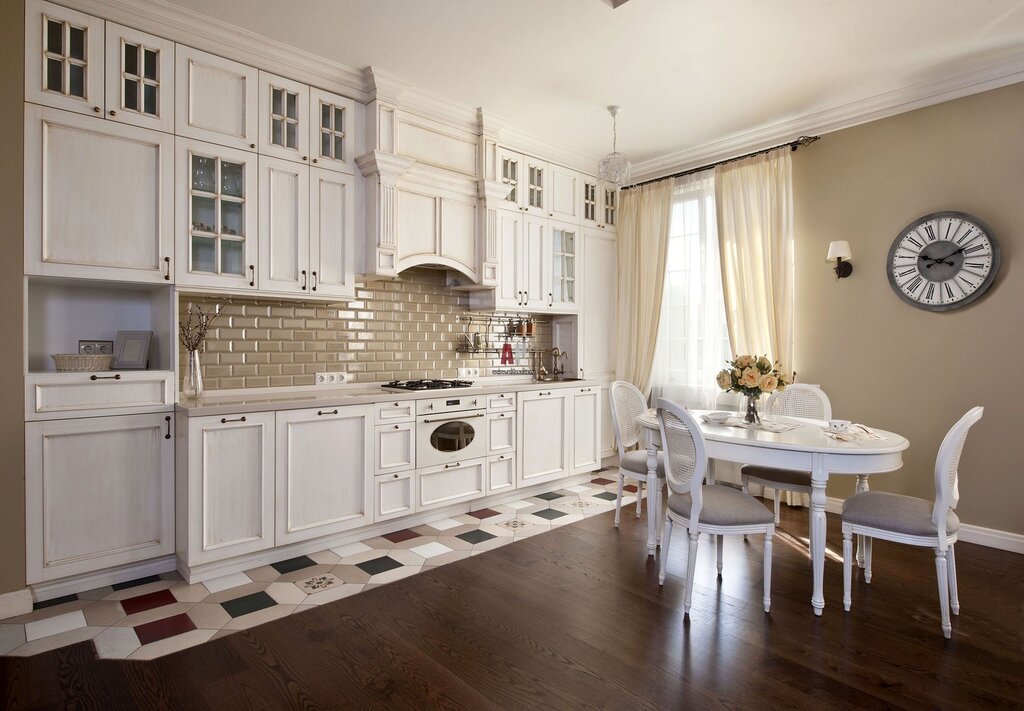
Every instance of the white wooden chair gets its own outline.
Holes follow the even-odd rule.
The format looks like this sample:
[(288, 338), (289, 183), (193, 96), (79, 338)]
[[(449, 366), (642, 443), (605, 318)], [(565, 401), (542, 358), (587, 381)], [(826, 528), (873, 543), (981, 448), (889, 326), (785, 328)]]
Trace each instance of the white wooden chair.
[[(803, 384), (791, 384), (784, 391), (773, 393), (769, 398), (765, 407), (765, 414), (772, 415), (802, 417), (810, 418), (827, 422), (832, 416), (830, 401), (827, 396), (819, 387)], [(754, 465), (744, 465), (741, 469), (741, 482), (743, 491), (748, 492), (751, 483), (774, 489), (774, 522), (777, 527), (780, 521), (780, 499), (782, 490), (810, 495), (812, 491), (811, 473)]]
[(865, 535), (865, 582), (870, 584), (872, 572), (871, 540), (875, 538), (911, 545), (932, 547), (935, 551), (942, 631), (946, 638), (951, 637), (950, 602), (953, 614), (959, 614), (954, 547), (957, 540), (960, 523), (954, 511), (958, 503), (958, 465), (968, 431), (983, 416), (983, 407), (977, 406), (968, 411), (949, 431), (940, 445), (935, 466), (936, 493), (934, 503), (920, 498), (875, 491), (863, 492), (846, 499), (843, 506), (842, 525), (844, 544), (844, 606), (847, 612), (851, 609), (852, 535)]
[[(642, 428), (637, 422), (637, 417), (645, 413), (648, 408), (647, 400), (639, 389), (627, 381), (615, 381), (610, 385), (611, 412), (619, 458), (618, 487), (615, 512), (614, 525), (619, 527), (624, 481), (627, 478), (637, 481), (636, 514), (639, 519), (642, 510), (643, 488), (645, 483), (649, 486), (653, 483), (648, 481), (648, 454), (645, 447), (635, 451), (631, 448), (641, 443)], [(664, 477), (664, 455), (659, 452), (658, 459), (657, 475), (660, 479)], [(659, 496), (661, 489), (660, 481), (654, 482)]]
[(691, 606), (698, 542), (701, 533), (716, 534), (718, 576), (723, 570), (723, 543), (725, 534), (764, 534), (763, 602), (765, 613), (769, 612), (772, 552), (772, 540), (775, 529), (771, 512), (749, 494), (724, 485), (703, 485), (708, 463), (704, 439), (698, 423), (683, 407), (662, 398), (658, 403), (658, 416), (666, 465), (666, 481), (669, 489), (659, 575), (659, 584), (663, 585), (674, 523), (684, 525), (689, 535), (689, 546), (684, 601), (684, 614), (688, 615)]

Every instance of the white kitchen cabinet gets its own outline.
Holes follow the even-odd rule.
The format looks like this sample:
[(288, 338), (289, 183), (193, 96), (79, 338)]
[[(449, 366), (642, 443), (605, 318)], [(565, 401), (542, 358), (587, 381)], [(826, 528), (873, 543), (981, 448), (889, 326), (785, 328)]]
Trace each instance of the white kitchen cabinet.
[(550, 221), (545, 243), (543, 279), (547, 290), (545, 306), (552, 312), (571, 313), (578, 310), (577, 272), (578, 268), (579, 227), (573, 224)]
[(592, 229), (583, 230), (581, 261), (582, 265), (582, 282), (579, 325), (578, 377), (612, 379), (615, 375), (615, 358), (617, 339), (617, 277), (616, 270), (617, 258), (615, 234)]
[(607, 184), (591, 176), (582, 176), (580, 182), (582, 199), (580, 224), (584, 227), (596, 228), (601, 230), (612, 231), (616, 230), (619, 194), (619, 190), (615, 186)]
[(214, 143), (241, 150), (256, 151), (258, 143), (258, 72), (255, 68), (179, 44), (176, 48), (175, 91), (175, 131), (176, 135)]
[(144, 370), (134, 371), (87, 373), (89, 372), (33, 373), (26, 376), (26, 419), (33, 420), (78, 417), (101, 414), (106, 415), (152, 412), (156, 410), (173, 409), (175, 398), (175, 375), (172, 371)]
[(38, 583), (174, 553), (174, 454), (171, 415), (162, 413), (128, 416), (84, 418), (26, 423), (26, 513), (27, 545), (26, 574), (28, 583)]
[(488, 484), (488, 494), (514, 488), (516, 483), (515, 472), (515, 458), (513, 454), (500, 454), (489, 457), (487, 474)]
[(514, 413), (504, 412), (492, 412), (487, 414), (488, 454), (495, 454), (503, 453), (510, 454), (516, 451), (516, 426)]
[(523, 209), (530, 215), (549, 217), (550, 192), (549, 163), (529, 156), (524, 156), (524, 161)]
[(258, 150), (263, 155), (305, 163), (309, 163), (310, 116), (309, 111), (310, 102), (309, 95), (310, 91), (308, 85), (265, 72), (259, 71), (259, 133)]
[(549, 176), (550, 190), (548, 216), (555, 219), (577, 225), (581, 218), (580, 211), (582, 198), (581, 177), (578, 172), (555, 164), (549, 164)]
[(517, 483), (519, 487), (551, 481), (568, 476), (571, 470), (571, 455), (573, 435), (573, 413), (567, 389), (551, 389), (520, 393), (517, 413), (518, 427), (518, 462)]
[(278, 411), (276, 425), (276, 476), (277, 480), (276, 539), (278, 546), (360, 527), (371, 522), (373, 508), (373, 405)]
[(486, 459), (477, 459), (461, 462), (457, 462), (418, 470), (418, 510), (433, 508), (469, 500), (481, 496), (486, 492)]
[(357, 134), (360, 130), (358, 108), (353, 100), (312, 87), (309, 91), (310, 117), (310, 129), (309, 146), (312, 156), (312, 165), (326, 169), (351, 174), (355, 173), (355, 160), (357, 149)]
[(497, 412), (509, 412), (514, 413), (516, 409), (516, 396), (514, 392), (506, 392), (487, 395), (486, 400), (487, 411), (490, 413)]
[(309, 167), (289, 161), (260, 155), (259, 160), (259, 291), (264, 292), (277, 292), (305, 295), (311, 293), (312, 279), (309, 261)]
[(173, 245), (173, 137), (163, 133), (29, 104), (25, 108), (25, 270), (27, 274), (143, 282), (167, 283), (174, 280)]
[(547, 286), (546, 271), (550, 237), (550, 223), (547, 219), (527, 216), (524, 221), (524, 235), (520, 257), (522, 261), (521, 276), (522, 274), (523, 306), (528, 310), (542, 310), (547, 304), (549, 290)]
[(573, 419), (572, 473), (577, 474), (595, 471), (601, 467), (602, 455), (602, 425), (601, 388), (597, 386), (588, 386), (574, 389), (571, 394)]
[(403, 516), (416, 512), (416, 474), (412, 471), (375, 475), (374, 480), (374, 521), (381, 521)]
[(248, 152), (179, 137), (176, 141), (176, 169), (177, 183), (175, 192), (177, 253), (182, 263), (177, 274), (177, 283), (184, 285), (255, 290), (257, 285), (258, 237), (257, 182), (257, 155)]
[(508, 188), (508, 193), (501, 202), (501, 206), (510, 210), (522, 211), (525, 200), (523, 189), (523, 176), (525, 169), (525, 157), (521, 154), (500, 146), (496, 150), (496, 167), (497, 179)]
[(109, 21), (106, 25), (105, 98), (105, 117), (120, 122), (170, 133), (174, 132), (174, 42), (110, 22)]
[(416, 400), (390, 400), (385, 402), (380, 402), (375, 404), (375, 416), (374, 420), (375, 424), (379, 424), (399, 422), (413, 420), (416, 415)]
[(188, 567), (272, 548), (275, 544), (274, 525), (275, 499), (275, 415), (272, 411), (239, 415), (207, 416), (188, 419), (188, 436), (183, 460), (187, 465), (187, 472), (179, 472), (178, 512), (179, 540), (184, 543), (184, 549), (179, 545), (178, 555)]
[(617, 446), (615, 440), (614, 426), (611, 412), (610, 383), (602, 383), (600, 396), (601, 400), (601, 454), (602, 460), (617, 455)]
[(312, 168), (310, 172), (309, 207), (309, 259), (311, 275), (311, 294), (325, 297), (355, 297), (355, 261), (356, 221), (355, 176), (319, 168)]
[(415, 422), (410, 421), (402, 423), (379, 425), (375, 428), (374, 457), (374, 471), (376, 475), (415, 469)]
[(25, 100), (75, 112), (102, 115), (104, 103), (104, 20), (48, 2), (29, 0), (25, 5)]

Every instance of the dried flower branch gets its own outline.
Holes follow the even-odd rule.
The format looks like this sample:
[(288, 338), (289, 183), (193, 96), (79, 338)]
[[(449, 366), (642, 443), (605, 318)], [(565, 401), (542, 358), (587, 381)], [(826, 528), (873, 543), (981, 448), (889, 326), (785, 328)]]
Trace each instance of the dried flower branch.
[(205, 346), (205, 341), (211, 325), (219, 315), (220, 309), (219, 305), (215, 307), (215, 313), (211, 314), (204, 313), (201, 307), (190, 304), (186, 309), (185, 318), (179, 323), (179, 337), (181, 343), (187, 351), (201, 351)]

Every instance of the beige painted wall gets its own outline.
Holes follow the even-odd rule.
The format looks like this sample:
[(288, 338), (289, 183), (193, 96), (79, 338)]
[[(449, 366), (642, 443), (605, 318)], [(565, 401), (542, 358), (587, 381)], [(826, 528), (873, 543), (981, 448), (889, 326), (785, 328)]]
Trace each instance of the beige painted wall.
[(3, 258), (0, 262), (0, 331), (5, 336), (0, 355), (0, 467), (0, 594), (25, 586), (24, 483), (23, 327), (22, 314), (23, 290), (23, 138), (24, 35), (23, 2), (8, 2), (0, 15), (0, 101), (5, 110), (0, 113), (0, 210), (3, 217)]
[[(1024, 167), (1024, 87), (1022, 83), (830, 134), (794, 155), (797, 303), (795, 368), (801, 381), (821, 383), (832, 399), (835, 416), (885, 428), (905, 435), (911, 442), (902, 471), (871, 478), (872, 488), (931, 498), (934, 494), (934, 459), (944, 433), (971, 405), (984, 405), (986, 415), (972, 431), (960, 466), (961, 520), (972, 524), (1024, 534), (1024, 461), (1019, 448), (1024, 400), (1024, 380), (1019, 359), (1024, 352)], [(928, 313), (905, 304), (891, 291), (884, 268), (887, 252), (898, 231), (917, 217), (939, 210), (957, 210), (976, 215), (992, 229), (1002, 248), (1003, 262), (997, 281), (980, 301), (949, 313)], [(839, 282), (824, 259), (829, 240), (849, 240), (853, 254), (854, 274)], [(853, 492), (852, 480), (830, 483), (829, 495), (846, 496)]]

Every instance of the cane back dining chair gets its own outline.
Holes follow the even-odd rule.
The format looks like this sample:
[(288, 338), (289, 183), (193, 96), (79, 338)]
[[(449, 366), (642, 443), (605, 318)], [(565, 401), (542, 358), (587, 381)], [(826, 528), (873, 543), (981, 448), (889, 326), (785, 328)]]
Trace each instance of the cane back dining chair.
[[(784, 391), (773, 393), (766, 402), (765, 413), (769, 415), (804, 417), (828, 422), (832, 416), (830, 400), (820, 387), (803, 384), (790, 384)], [(754, 465), (744, 465), (741, 469), (741, 481), (743, 492), (749, 492), (749, 484), (755, 484), (774, 489), (774, 522), (777, 527), (780, 521), (780, 499), (782, 490), (810, 495), (812, 491), (811, 473)]]
[[(641, 391), (628, 381), (614, 381), (609, 388), (609, 396), (611, 400), (611, 414), (619, 457), (618, 485), (617, 492), (614, 525), (619, 527), (624, 483), (625, 478), (637, 481), (636, 506), (636, 514), (639, 519), (641, 514), (644, 484), (656, 486), (659, 494), (662, 480), (664, 476), (664, 458), (662, 453), (658, 453), (657, 475), (658, 481), (648, 482), (648, 452), (643, 448), (634, 451), (633, 447), (641, 443), (642, 428), (637, 422), (637, 418), (648, 410), (648, 403)], [(649, 515), (655, 514), (649, 511)]]
[(771, 512), (749, 494), (724, 485), (704, 485), (708, 463), (705, 442), (699, 425), (690, 413), (676, 403), (661, 398), (658, 402), (658, 417), (666, 467), (666, 481), (669, 492), (665, 514), (665, 523), (658, 584), (664, 584), (674, 523), (680, 524), (688, 532), (689, 544), (684, 599), (684, 614), (688, 616), (691, 605), (699, 537), (703, 533), (716, 534), (718, 576), (723, 572), (723, 543), (725, 534), (764, 534), (763, 573), (763, 603), (766, 614), (770, 609), (772, 542), (775, 528)]
[(870, 584), (872, 573), (872, 539), (876, 538), (916, 546), (934, 548), (940, 608), (941, 625), (944, 637), (951, 637), (950, 604), (954, 615), (959, 613), (954, 547), (958, 537), (960, 522), (954, 511), (958, 504), (958, 469), (960, 457), (970, 428), (982, 418), (984, 408), (977, 406), (970, 410), (948, 431), (939, 448), (934, 471), (936, 492), (934, 501), (877, 491), (861, 492), (845, 500), (843, 507), (842, 522), (844, 554), (844, 609), (851, 610), (852, 540), (853, 535), (865, 535), (865, 583)]

